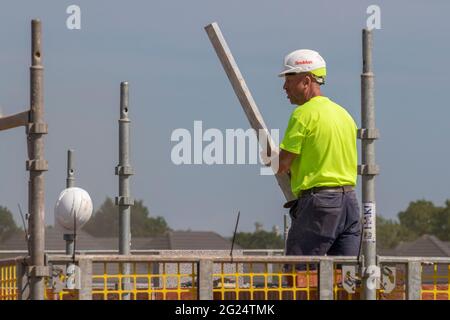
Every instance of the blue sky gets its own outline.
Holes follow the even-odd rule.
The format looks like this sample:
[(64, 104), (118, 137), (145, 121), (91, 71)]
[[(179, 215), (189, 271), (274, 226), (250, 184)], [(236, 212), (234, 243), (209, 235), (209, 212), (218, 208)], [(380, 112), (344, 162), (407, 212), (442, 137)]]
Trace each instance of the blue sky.
[[(89, 192), (97, 209), (107, 196), (114, 197), (118, 194), (118, 179), (113, 173), (118, 161), (119, 86), (121, 81), (129, 81), (132, 152), (131, 161), (136, 173), (132, 178), (132, 196), (145, 202), (153, 216), (162, 215), (173, 229), (212, 230), (227, 236), (232, 234), (237, 211), (241, 210), (240, 231), (253, 231), (255, 221), (261, 222), (267, 229), (283, 223), (283, 196), (272, 176), (259, 176), (259, 165), (203, 165), (177, 166), (171, 163), (171, 132), (179, 127), (193, 130), (194, 120), (203, 120), (203, 128), (233, 129), (250, 127), (203, 28), (214, 20), (218, 22), (267, 125), (283, 134), (292, 108), (282, 89), (282, 80), (277, 77), (284, 55), (296, 49), (307, 48), (319, 51), (326, 60), (329, 74), (324, 94), (345, 107), (360, 125), (361, 29), (365, 27), (367, 6), (375, 3), (381, 7), (381, 30), (375, 30), (374, 67), (376, 86), (376, 122), (382, 137), (376, 143), (376, 161), (382, 172), (376, 179), (377, 214), (393, 218), (413, 200), (424, 198), (441, 205), (450, 197), (450, 181), (448, 137), (450, 112), (447, 101), (450, 47), (446, 39), (450, 30), (447, 21), (450, 3), (445, 1), (260, 1), (49, 1), (18, 1), (2, 1), (0, 16), (0, 106), (6, 115), (26, 109), (29, 100), (30, 20), (36, 16), (43, 21), (43, 58), (45, 70), (45, 117), (49, 127), (45, 150), (50, 169), (46, 174), (46, 223), (53, 224), (53, 208), (58, 195), (65, 185), (66, 152), (68, 148), (75, 148), (76, 184)], [(10, 207), (19, 223), (18, 202), (26, 209), (28, 174), (25, 170), (26, 150), (24, 128), (18, 128), (0, 133), (0, 204)], [(81, 7), (81, 30), (68, 30), (66, 8), (73, 3)]]

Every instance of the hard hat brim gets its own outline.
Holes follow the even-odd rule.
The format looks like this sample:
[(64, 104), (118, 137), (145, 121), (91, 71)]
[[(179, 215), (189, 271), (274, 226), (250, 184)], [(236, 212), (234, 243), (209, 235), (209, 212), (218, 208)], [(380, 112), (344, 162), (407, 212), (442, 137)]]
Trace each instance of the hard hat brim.
[(318, 77), (326, 77), (326, 67), (322, 67), (309, 71), (302, 71), (296, 70), (296, 68), (285, 70), (278, 74), (278, 77), (284, 77), (286, 74), (291, 73), (302, 73), (309, 72), (313, 74)]
[(283, 77), (288, 73), (296, 73), (291, 70), (286, 70), (278, 74), (278, 77)]

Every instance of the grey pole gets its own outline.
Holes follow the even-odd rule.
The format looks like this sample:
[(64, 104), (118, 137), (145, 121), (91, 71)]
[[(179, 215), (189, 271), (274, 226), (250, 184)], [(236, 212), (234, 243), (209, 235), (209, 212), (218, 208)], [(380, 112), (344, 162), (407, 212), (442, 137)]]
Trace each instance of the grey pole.
[(29, 208), (30, 218), (29, 223), (31, 255), (31, 265), (28, 271), (30, 279), (30, 292), (32, 300), (44, 300), (44, 284), (45, 278), (48, 274), (44, 259), (45, 235), (44, 172), (48, 170), (48, 164), (44, 157), (44, 142), (43, 135), (48, 133), (47, 125), (44, 121), (43, 86), (43, 72), (41, 42), (41, 22), (38, 20), (31, 20), (32, 36), (30, 78), (30, 122), (27, 127), (28, 159), (26, 163), (26, 167), (29, 172)]
[[(128, 255), (130, 254), (131, 241), (130, 220), (131, 206), (134, 205), (134, 201), (131, 197), (130, 192), (130, 183), (129, 179), (132, 174), (133, 176), (133, 170), (130, 164), (129, 150), (130, 148), (129, 144), (130, 140), (129, 134), (130, 130), (130, 121), (128, 117), (129, 109), (129, 93), (128, 82), (121, 82), (120, 99), (119, 139), (119, 163), (116, 169), (116, 173), (119, 177), (119, 195), (116, 199), (116, 204), (119, 208), (119, 254)], [(127, 262), (122, 265), (122, 273), (125, 275), (130, 273), (130, 266)], [(124, 278), (123, 285), (124, 289), (128, 290), (130, 283), (130, 278)], [(126, 299), (130, 298), (130, 294), (126, 294), (121, 298)]]
[(286, 252), (286, 243), (289, 231), (289, 214), (285, 213), (284, 216), (283, 226), (284, 244), (285, 244), (284, 248), (285, 254)]
[[(67, 171), (66, 188), (76, 187), (75, 186), (74, 169), (73, 158), (73, 154), (74, 150), (70, 149), (69, 148), (67, 155)], [(64, 239), (66, 242), (66, 254), (69, 255), (73, 255), (74, 251), (74, 234), (64, 234)]]
[(378, 275), (376, 263), (376, 233), (375, 224), (376, 220), (375, 177), (379, 172), (379, 168), (375, 163), (375, 140), (380, 136), (375, 126), (374, 80), (374, 75), (372, 71), (372, 60), (373, 36), (372, 31), (364, 29), (362, 33), (363, 49), (363, 72), (361, 76), (361, 109), (362, 115), (361, 128), (357, 136), (361, 139), (362, 162), (359, 169), (362, 179), (363, 230), (362, 247), (362, 267), (363, 295), (366, 300), (376, 300), (376, 286), (378, 279)]
[(75, 172), (74, 168), (73, 155), (74, 151), (73, 149), (69, 149), (67, 155), (67, 172), (66, 187), (68, 188), (75, 187), (75, 179), (74, 172)]

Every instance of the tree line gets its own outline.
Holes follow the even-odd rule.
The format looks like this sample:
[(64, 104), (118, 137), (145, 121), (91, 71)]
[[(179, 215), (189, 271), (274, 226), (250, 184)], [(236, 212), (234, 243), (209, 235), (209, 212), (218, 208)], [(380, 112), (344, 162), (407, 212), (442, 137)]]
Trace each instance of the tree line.
[(411, 202), (405, 211), (401, 211), (398, 215), (398, 221), (381, 217), (377, 217), (377, 244), (379, 248), (393, 248), (402, 241), (412, 241), (425, 234), (433, 235), (443, 241), (450, 241), (450, 199), (445, 202), (444, 207), (436, 206), (430, 201), (422, 200)]
[[(377, 247), (381, 249), (393, 248), (402, 241), (411, 241), (425, 234), (433, 235), (443, 241), (450, 241), (450, 200), (447, 200), (444, 206), (436, 206), (431, 201), (423, 200), (410, 202), (406, 210), (399, 212), (396, 219), (388, 219), (378, 215), (376, 223), (377, 235)], [(142, 200), (137, 200), (131, 208), (131, 230), (133, 237), (152, 237), (164, 234), (171, 230), (164, 218), (160, 216), (152, 217)], [(116, 206), (111, 198), (107, 197), (88, 222), (82, 229), (95, 237), (117, 237), (119, 230), (119, 219)], [(254, 232), (236, 232), (235, 243), (246, 249), (280, 249), (284, 247), (283, 236), (275, 226), (271, 231), (264, 230), (258, 221)], [(23, 229), (16, 225), (11, 212), (8, 208), (0, 206), (0, 242), (4, 241), (17, 232), (23, 232)]]
[[(84, 225), (82, 229), (94, 237), (117, 237), (119, 233), (119, 223), (118, 208), (112, 199), (107, 197), (100, 207), (94, 213), (90, 220)], [(143, 200), (137, 200), (131, 208), (131, 218), (130, 225), (133, 237), (152, 237), (162, 235), (171, 230), (166, 221), (163, 217), (159, 216), (154, 217), (150, 216), (148, 208), (144, 205)], [(13, 215), (7, 207), (0, 206), (0, 243), (4, 241), (17, 232), (23, 233), (23, 228), (17, 226), (13, 218)]]

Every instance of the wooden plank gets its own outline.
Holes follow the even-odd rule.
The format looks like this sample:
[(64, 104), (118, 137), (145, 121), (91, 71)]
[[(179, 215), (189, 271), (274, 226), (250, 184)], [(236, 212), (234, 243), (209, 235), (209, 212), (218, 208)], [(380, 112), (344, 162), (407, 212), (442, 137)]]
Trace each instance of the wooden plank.
[[(272, 139), (256, 104), (235, 61), (218, 25), (215, 22), (206, 26), (205, 29), (214, 48), (219, 59), (238, 98), (252, 128), (258, 133), (261, 128), (267, 137), (267, 146), (261, 145), (264, 150), (268, 149), (268, 155), (277, 148)], [(275, 176), (280, 187), (287, 201), (295, 199), (295, 197), (292, 193), (290, 185), (290, 177), (286, 174), (276, 174)], [(260, 138), (257, 133), (258, 140)]]
[(9, 129), (21, 126), (25, 126), (29, 121), (29, 111), (25, 111), (14, 115), (3, 117), (0, 116), (0, 131)]

